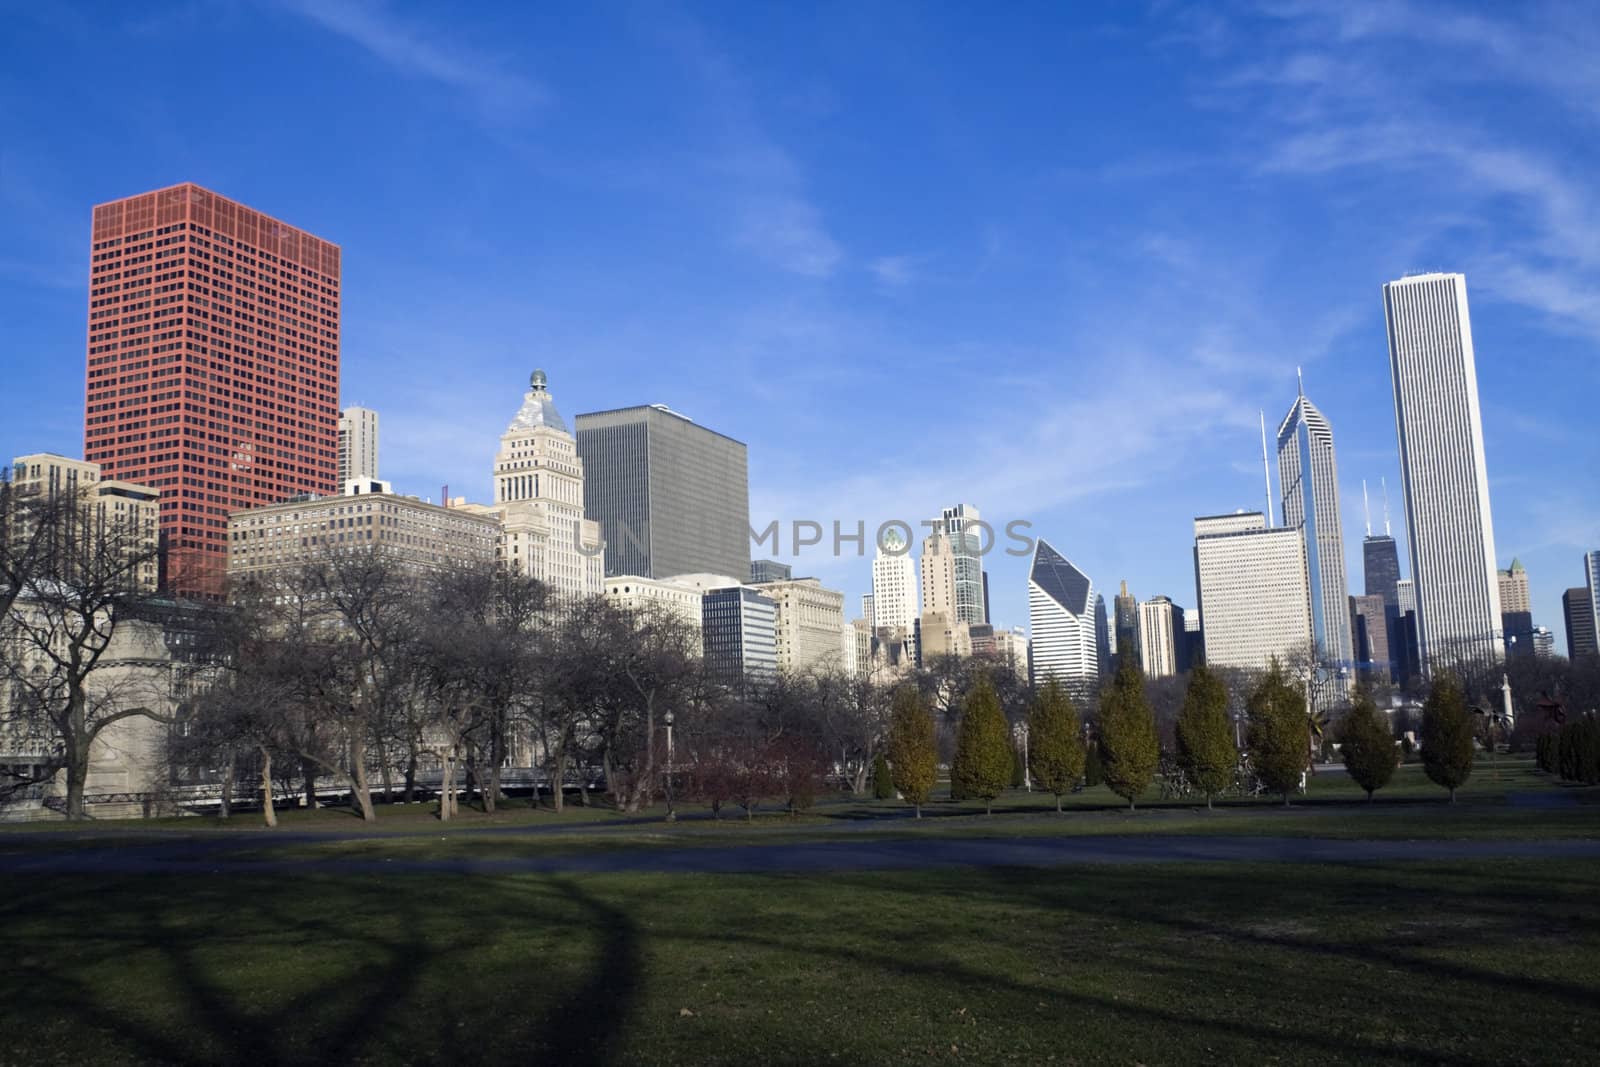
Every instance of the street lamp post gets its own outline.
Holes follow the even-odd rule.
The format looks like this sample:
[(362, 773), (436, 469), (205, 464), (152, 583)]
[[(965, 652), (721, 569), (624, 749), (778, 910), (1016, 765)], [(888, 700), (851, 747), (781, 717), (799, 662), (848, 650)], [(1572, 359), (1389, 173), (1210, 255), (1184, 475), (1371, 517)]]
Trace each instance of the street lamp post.
[(673, 712), (668, 709), (663, 718), (666, 731), (667, 757), (665, 780), (665, 789), (667, 805), (666, 821), (671, 822), (676, 819), (672, 790), (673, 765), (674, 759), (673, 727), (675, 719)]
[(1029, 732), (1027, 722), (1021, 722), (1016, 725), (1014, 731), (1021, 741), (1023, 753), (1024, 786), (1026, 791), (1031, 793), (1031, 771), (1028, 750)]

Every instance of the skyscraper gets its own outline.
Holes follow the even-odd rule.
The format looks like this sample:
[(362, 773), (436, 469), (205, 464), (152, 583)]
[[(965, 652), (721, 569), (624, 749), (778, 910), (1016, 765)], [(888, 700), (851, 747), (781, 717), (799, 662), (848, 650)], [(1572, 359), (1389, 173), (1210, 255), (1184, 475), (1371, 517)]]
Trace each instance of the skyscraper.
[(877, 546), (872, 567), (872, 596), (873, 615), (870, 620), (875, 627), (899, 627), (910, 633), (913, 619), (919, 615), (916, 567), (907, 544), (897, 531), (890, 529), (883, 535), (883, 543)]
[(603, 592), (601, 534), (597, 524), (584, 515), (585, 469), (575, 443), (553, 401), (544, 370), (534, 370), (521, 407), (502, 436), (494, 467), (495, 505), (502, 526), (500, 558), (519, 573), (538, 578), (555, 591), (575, 595), (594, 595)]
[(1126, 579), (1120, 582), (1120, 591), (1113, 599), (1113, 643), (1118, 656), (1126, 655), (1141, 656), (1141, 626), (1138, 601), (1128, 590)]
[(576, 417), (577, 447), (586, 471), (584, 513), (601, 524), (607, 574), (636, 574), (657, 578), (690, 573), (714, 573), (740, 577), (750, 574), (750, 524), (746, 444), (700, 425), (661, 404), (582, 414)]
[(277, 503), (299, 493), (330, 493), (336, 486), (340, 340), (340, 248), (335, 245), (190, 183), (95, 206), (93, 214), (85, 422), (85, 459), (99, 464), (106, 479), (144, 484), (160, 491), (160, 536), (166, 555), (163, 582), (174, 593), (216, 598), (222, 594), (228, 548), (228, 516), (234, 510)]
[(955, 619), (973, 626), (987, 621), (987, 599), (982, 561), (983, 539), (978, 510), (970, 504), (959, 504), (942, 509), (941, 520), (953, 558), (954, 604)]
[(754, 584), (768, 582), (788, 580), (792, 577), (792, 566), (768, 559), (752, 561), (750, 569), (750, 582)]
[(1500, 607), (1492, 523), (1472, 336), (1464, 275), (1426, 274), (1387, 283), (1383, 289), (1411, 565), (1418, 610), (1419, 650), (1424, 662), (1439, 652), (1499, 656)]
[(1397, 611), (1399, 606), (1397, 586), (1400, 580), (1400, 573), (1396, 541), (1387, 534), (1377, 536), (1367, 535), (1363, 541), (1364, 589), (1366, 594), (1379, 596), (1387, 607)]
[(1284, 526), (1303, 530), (1307, 559), (1313, 636), (1322, 659), (1342, 664), (1353, 660), (1349, 624), (1349, 607), (1334, 443), (1331, 427), (1321, 412), (1305, 397), (1303, 389), (1280, 424), (1276, 437)]
[(1063, 683), (1092, 682), (1099, 678), (1106, 636), (1103, 598), (1095, 592), (1092, 581), (1043, 539), (1037, 540), (1029, 578), (1032, 675), (1037, 685), (1052, 677)]
[(1597, 642), (1597, 632), (1594, 622), (1591, 597), (1586, 586), (1566, 589), (1562, 598), (1568, 653), (1569, 658), (1575, 660), (1600, 654), (1600, 646)]
[(379, 420), (377, 411), (352, 405), (341, 412), (338, 425), (338, 480), (340, 485), (354, 479), (379, 480)]
[(1269, 528), (1262, 512), (1247, 512), (1194, 519), (1197, 594), (1203, 623), (1204, 653), (1208, 666), (1265, 669), (1275, 656), (1282, 662), (1311, 641), (1312, 630), (1305, 540), (1298, 528)]
[(1600, 645), (1600, 550), (1587, 552), (1584, 558), (1587, 592), (1590, 609), (1590, 617), (1589, 632)]
[(1509, 568), (1497, 572), (1501, 612), (1501, 624), (1506, 654), (1531, 656), (1535, 653), (1533, 641), (1534, 631), (1527, 574), (1519, 559), (1514, 559)]
[(1381, 677), (1388, 677), (1392, 671), (1389, 637), (1393, 624), (1389, 607), (1380, 595), (1349, 596), (1349, 608), (1355, 661), (1362, 670)]
[(1163, 677), (1177, 674), (1182, 668), (1183, 655), (1180, 647), (1185, 634), (1183, 609), (1164, 596), (1158, 596), (1138, 605), (1139, 637), (1137, 647), (1144, 673), (1149, 677)]

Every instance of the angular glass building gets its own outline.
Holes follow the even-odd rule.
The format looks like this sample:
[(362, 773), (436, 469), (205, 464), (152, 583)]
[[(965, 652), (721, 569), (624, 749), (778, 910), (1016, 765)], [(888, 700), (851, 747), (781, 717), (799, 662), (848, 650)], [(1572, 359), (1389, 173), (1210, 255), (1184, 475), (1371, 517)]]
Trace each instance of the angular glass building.
[(1091, 579), (1042, 539), (1037, 540), (1029, 577), (1029, 607), (1031, 634), (1031, 674), (1036, 685), (1052, 677), (1063, 683), (1097, 681), (1108, 651), (1108, 627), (1103, 597), (1096, 593)]
[(1324, 660), (1345, 666), (1354, 662), (1333, 434), (1329, 422), (1305, 396), (1302, 391), (1280, 424), (1276, 438), (1284, 526), (1304, 531), (1314, 639)]

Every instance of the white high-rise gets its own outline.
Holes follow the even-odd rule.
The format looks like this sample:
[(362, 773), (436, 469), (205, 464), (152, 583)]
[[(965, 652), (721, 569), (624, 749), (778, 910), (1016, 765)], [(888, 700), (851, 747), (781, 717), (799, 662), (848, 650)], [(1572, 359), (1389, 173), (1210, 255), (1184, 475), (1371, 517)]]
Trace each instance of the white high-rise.
[(987, 622), (982, 554), (989, 546), (984, 544), (984, 531), (977, 508), (967, 504), (960, 504), (942, 509), (941, 520), (947, 544), (952, 554), (952, 575), (954, 599), (954, 617), (961, 622), (976, 625)]
[(1313, 634), (1322, 659), (1345, 665), (1354, 659), (1349, 617), (1348, 590), (1333, 434), (1327, 419), (1305, 396), (1302, 390), (1277, 430), (1277, 448), (1284, 526), (1304, 532)]
[(909, 633), (919, 613), (916, 566), (907, 544), (897, 531), (890, 529), (884, 535), (874, 557), (872, 575), (872, 614), (869, 619), (875, 627), (898, 627)]
[(1383, 290), (1409, 546), (1417, 605), (1418, 639), (1423, 662), (1439, 654), (1475, 654), (1497, 658), (1501, 654), (1499, 589), (1474, 353), (1464, 275), (1426, 274), (1388, 282)]
[(573, 437), (552, 401), (544, 371), (535, 370), (522, 406), (502, 437), (494, 472), (495, 509), (502, 523), (501, 559), (516, 571), (541, 579), (558, 594), (600, 594), (603, 590), (603, 546), (598, 523), (584, 518), (584, 468)]
[(1197, 518), (1194, 523), (1197, 591), (1203, 626), (1205, 659), (1208, 666), (1265, 669), (1274, 657), (1284, 661), (1311, 642), (1312, 630), (1305, 541), (1298, 528), (1269, 528), (1262, 512), (1243, 512), (1230, 515)]
[(338, 468), (340, 485), (352, 480), (379, 480), (379, 419), (377, 411), (353, 405), (342, 410), (338, 425)]
[(1178, 642), (1185, 632), (1184, 612), (1167, 597), (1157, 596), (1138, 605), (1139, 652), (1142, 670), (1151, 678), (1177, 675), (1179, 667)]
[(1043, 539), (1037, 541), (1028, 579), (1032, 672), (1036, 685), (1051, 677), (1063, 683), (1094, 681), (1099, 677), (1107, 628), (1103, 598), (1097, 594), (1091, 580)]

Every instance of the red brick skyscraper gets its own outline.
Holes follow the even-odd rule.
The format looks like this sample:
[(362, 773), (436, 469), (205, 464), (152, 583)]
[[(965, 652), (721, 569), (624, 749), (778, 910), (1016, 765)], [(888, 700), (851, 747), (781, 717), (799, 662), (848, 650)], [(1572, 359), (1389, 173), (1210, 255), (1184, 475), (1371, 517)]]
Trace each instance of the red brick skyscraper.
[(160, 488), (160, 532), (166, 551), (165, 588), (182, 595), (217, 596), (223, 591), (229, 512), (281, 501), (299, 492), (331, 493), (336, 487), (340, 328), (340, 248), (195, 185), (185, 184), (94, 207), (86, 388), (85, 458), (103, 465), (104, 476)]

